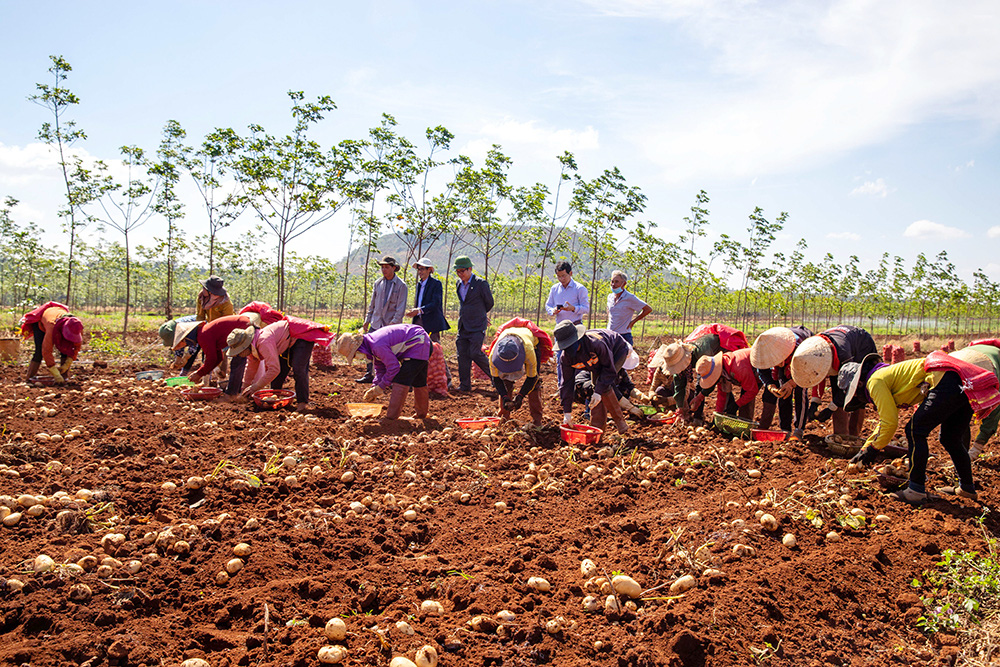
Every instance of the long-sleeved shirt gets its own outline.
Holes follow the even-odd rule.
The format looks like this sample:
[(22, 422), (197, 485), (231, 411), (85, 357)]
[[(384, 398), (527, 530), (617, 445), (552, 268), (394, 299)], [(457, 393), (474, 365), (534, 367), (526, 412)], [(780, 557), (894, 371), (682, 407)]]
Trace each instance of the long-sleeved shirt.
[(197, 336), (198, 345), (204, 352), (204, 362), (196, 371), (199, 377), (204, 377), (213, 371), (222, 362), (222, 352), (227, 346), (227, 337), (232, 331), (249, 327), (252, 323), (251, 319), (245, 315), (229, 315), (202, 324)]
[(255, 378), (262, 362), (264, 366), (264, 373), (257, 386), (266, 386), (280, 374), (280, 357), (298, 340), (307, 340), (328, 346), (334, 337), (327, 327), (303, 318), (290, 316), (287, 318), (273, 323), (256, 331), (252, 345), (252, 353), (248, 359), (245, 375), (245, 384)]
[(364, 323), (373, 331), (384, 326), (401, 323), (406, 309), (408, 289), (406, 285), (397, 275), (390, 280), (381, 277), (374, 285), (371, 299)]
[(581, 338), (574, 351), (565, 350), (561, 356), (562, 372), (562, 382), (560, 388), (561, 405), (564, 413), (571, 412), (574, 398), (574, 380), (578, 369), (573, 368), (573, 364), (582, 363), (590, 370), (594, 380), (594, 392), (599, 395), (613, 389), (617, 381), (617, 375), (629, 353), (630, 346), (620, 334), (606, 329), (588, 330)]
[(428, 360), (431, 352), (431, 342), (428, 334), (421, 326), (410, 324), (397, 324), (384, 327), (364, 335), (357, 352), (372, 360), (374, 372), (373, 386), (378, 386), (385, 390), (390, 387), (401, 366), (400, 362), (407, 359)]
[(926, 381), (932, 387), (936, 386), (944, 375), (944, 371), (926, 372), (924, 368), (924, 359), (913, 359), (881, 368), (873, 372), (867, 381), (866, 386), (868, 393), (878, 412), (879, 418), (879, 426), (867, 439), (865, 445), (881, 450), (886, 447), (898, 428), (898, 407), (905, 405), (914, 405), (923, 401), (924, 397), (920, 390), (920, 385)]
[(690, 343), (694, 348), (688, 368), (681, 373), (673, 376), (674, 398), (677, 405), (686, 407), (686, 397), (688, 382), (693, 378), (693, 369), (700, 358), (705, 355), (712, 356), (722, 351), (719, 334), (707, 334)]
[[(551, 288), (545, 306), (547, 313), (556, 316), (556, 324), (566, 321), (580, 323), (584, 315), (589, 314), (589, 297), (587, 288), (581, 284), (571, 279), (565, 288), (560, 282), (555, 283)], [(564, 306), (568, 303), (574, 307), (575, 311), (561, 310), (557, 311), (557, 306)]]
[[(750, 348), (744, 348), (733, 352), (723, 352), (722, 361), (722, 370), (721, 379), (740, 386), (742, 391), (740, 396), (736, 401), (737, 406), (741, 407), (753, 401), (758, 394), (759, 386), (757, 375), (750, 361)], [(727, 392), (717, 391), (716, 411), (721, 413), (725, 410), (727, 399)], [(702, 389), (702, 393), (708, 394), (711, 390)]]

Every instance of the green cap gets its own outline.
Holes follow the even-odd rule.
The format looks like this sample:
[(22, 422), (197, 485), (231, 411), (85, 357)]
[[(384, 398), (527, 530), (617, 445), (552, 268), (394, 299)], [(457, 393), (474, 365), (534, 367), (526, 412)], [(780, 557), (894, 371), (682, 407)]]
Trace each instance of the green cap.
[(453, 269), (466, 268), (470, 269), (473, 268), (473, 264), (470, 258), (467, 256), (462, 255), (457, 257), (454, 261)]

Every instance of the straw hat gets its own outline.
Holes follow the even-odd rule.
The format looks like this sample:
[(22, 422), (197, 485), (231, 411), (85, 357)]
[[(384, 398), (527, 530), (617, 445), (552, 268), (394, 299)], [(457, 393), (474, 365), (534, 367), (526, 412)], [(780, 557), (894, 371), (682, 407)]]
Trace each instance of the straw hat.
[(681, 373), (690, 366), (692, 355), (693, 345), (687, 344), (680, 342), (676, 342), (668, 345), (665, 355), (666, 372), (676, 375)]
[(978, 351), (968, 347), (950, 353), (950, 355), (961, 360), (975, 365), (986, 371), (993, 373), (997, 373), (997, 369), (986, 355)]
[(721, 352), (713, 356), (702, 356), (697, 362), (695, 366), (695, 372), (698, 376), (700, 386), (704, 389), (708, 389), (714, 386), (718, 381), (721, 376), (723, 368), (723, 354)]
[(649, 362), (647, 367), (654, 369), (665, 369), (668, 346), (667, 344), (661, 344), (658, 348)]
[(173, 343), (172, 347), (175, 349), (182, 345), (183, 342), (186, 337), (203, 322), (194, 320), (192, 321), (178, 322), (174, 329)]
[(236, 329), (229, 334), (227, 338), (227, 342), (228, 348), (226, 353), (228, 357), (236, 357), (251, 346), (255, 333), (257, 329), (252, 325), (244, 329)]
[(359, 333), (345, 333), (338, 339), (337, 352), (347, 358), (348, 363), (352, 364), (358, 350), (363, 340), (363, 335)]
[(773, 327), (760, 334), (752, 345), (750, 352), (751, 365), (755, 368), (762, 369), (769, 369), (775, 367), (789, 357), (795, 350), (796, 337), (793, 331), (786, 327)]
[(832, 363), (832, 351), (829, 342), (818, 335), (808, 338), (799, 345), (790, 361), (792, 380), (799, 386), (805, 388), (810, 388), (817, 385), (830, 374)]

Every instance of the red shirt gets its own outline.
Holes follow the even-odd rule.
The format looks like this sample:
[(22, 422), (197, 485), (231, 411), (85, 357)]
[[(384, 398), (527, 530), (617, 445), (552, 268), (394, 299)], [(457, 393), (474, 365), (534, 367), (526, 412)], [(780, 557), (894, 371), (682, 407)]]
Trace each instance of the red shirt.
[(244, 329), (252, 325), (251, 319), (245, 315), (231, 315), (221, 317), (203, 324), (197, 336), (197, 341), (204, 354), (204, 363), (195, 371), (201, 378), (212, 372), (222, 362), (222, 352), (227, 346), (227, 338), (235, 329)]

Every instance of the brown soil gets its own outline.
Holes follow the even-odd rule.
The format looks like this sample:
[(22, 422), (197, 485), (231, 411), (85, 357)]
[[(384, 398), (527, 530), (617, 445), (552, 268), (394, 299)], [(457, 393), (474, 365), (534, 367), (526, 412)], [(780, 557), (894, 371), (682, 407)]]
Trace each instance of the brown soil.
[[(382, 665), (429, 643), (439, 651), (441, 666), (600, 665), (952, 665), (962, 649), (954, 635), (925, 636), (915, 624), (923, 609), (912, 580), (934, 566), (944, 549), (982, 550), (981, 507), (965, 500), (937, 501), (917, 510), (885, 496), (870, 473), (846, 475), (846, 460), (831, 457), (822, 445), (823, 425), (814, 425), (805, 443), (744, 443), (710, 432), (692, 441), (685, 427), (635, 425), (626, 438), (607, 436), (598, 446), (567, 447), (553, 425), (537, 431), (506, 424), (491, 434), (451, 429), (455, 418), (488, 414), (495, 406), (484, 382), (474, 394), (431, 401), (432, 419), (389, 426), (346, 418), (345, 402), (361, 400), (356, 368), (324, 367), (311, 370), (314, 415), (255, 410), (245, 403), (187, 402), (161, 383), (132, 379), (150, 365), (102, 368), (83, 363), (65, 389), (35, 388), (18, 383), (23, 367), (2, 370), (6, 394), (0, 406), (0, 495), (46, 495), (45, 513), (0, 530), (0, 665), (175, 665), (202, 656), (212, 665), (317, 665), (326, 620), (342, 616), (348, 625), (346, 665)], [(592, 590), (579, 565), (589, 557), (602, 575), (627, 573), (645, 590), (634, 611), (604, 612), (605, 595), (596, 592), (602, 611), (585, 612), (582, 601)], [(998, 460), (988, 457), (975, 470), (988, 506), (997, 501)], [(215, 580), (241, 541), (252, 546), (244, 568), (220, 586)], [(109, 574), (65, 567), (89, 555), (115, 558)], [(554, 374), (545, 374), (546, 418), (558, 423)], [(947, 483), (944, 452), (931, 462), (930, 485)], [(696, 588), (672, 595), (668, 586), (685, 573), (697, 577)], [(65, 434), (76, 426), (83, 435), (70, 441), (39, 442), (36, 433)], [(762, 509), (778, 517), (778, 531), (764, 531), (754, 514)], [(40, 553), (55, 559), (55, 570), (34, 574), (31, 564)], [(868, 519), (856, 528), (840, 525), (853, 507)], [(529, 577), (545, 577), (552, 591), (539, 593), (528, 586)], [(190, 476), (212, 477), (202, 490), (184, 490)], [(441, 602), (440, 616), (420, 611), (424, 600)], [(122, 545), (101, 544), (108, 532), (125, 535)], [(93, 597), (74, 602), (81, 582)], [(794, 549), (781, 544), (786, 532), (798, 538)], [(190, 543), (188, 554), (174, 551), (178, 538)], [(94, 492), (87, 503), (74, 497), (81, 488)], [(754, 554), (734, 555), (737, 544), (754, 548)], [(983, 525), (1000, 533), (993, 512)], [(56, 409), (54, 417), (39, 416), (41, 406)], [(126, 567), (134, 559), (143, 563), (132, 575)], [(512, 612), (514, 620), (497, 620), (500, 610)], [(396, 626), (401, 620), (413, 627), (411, 636)]]

